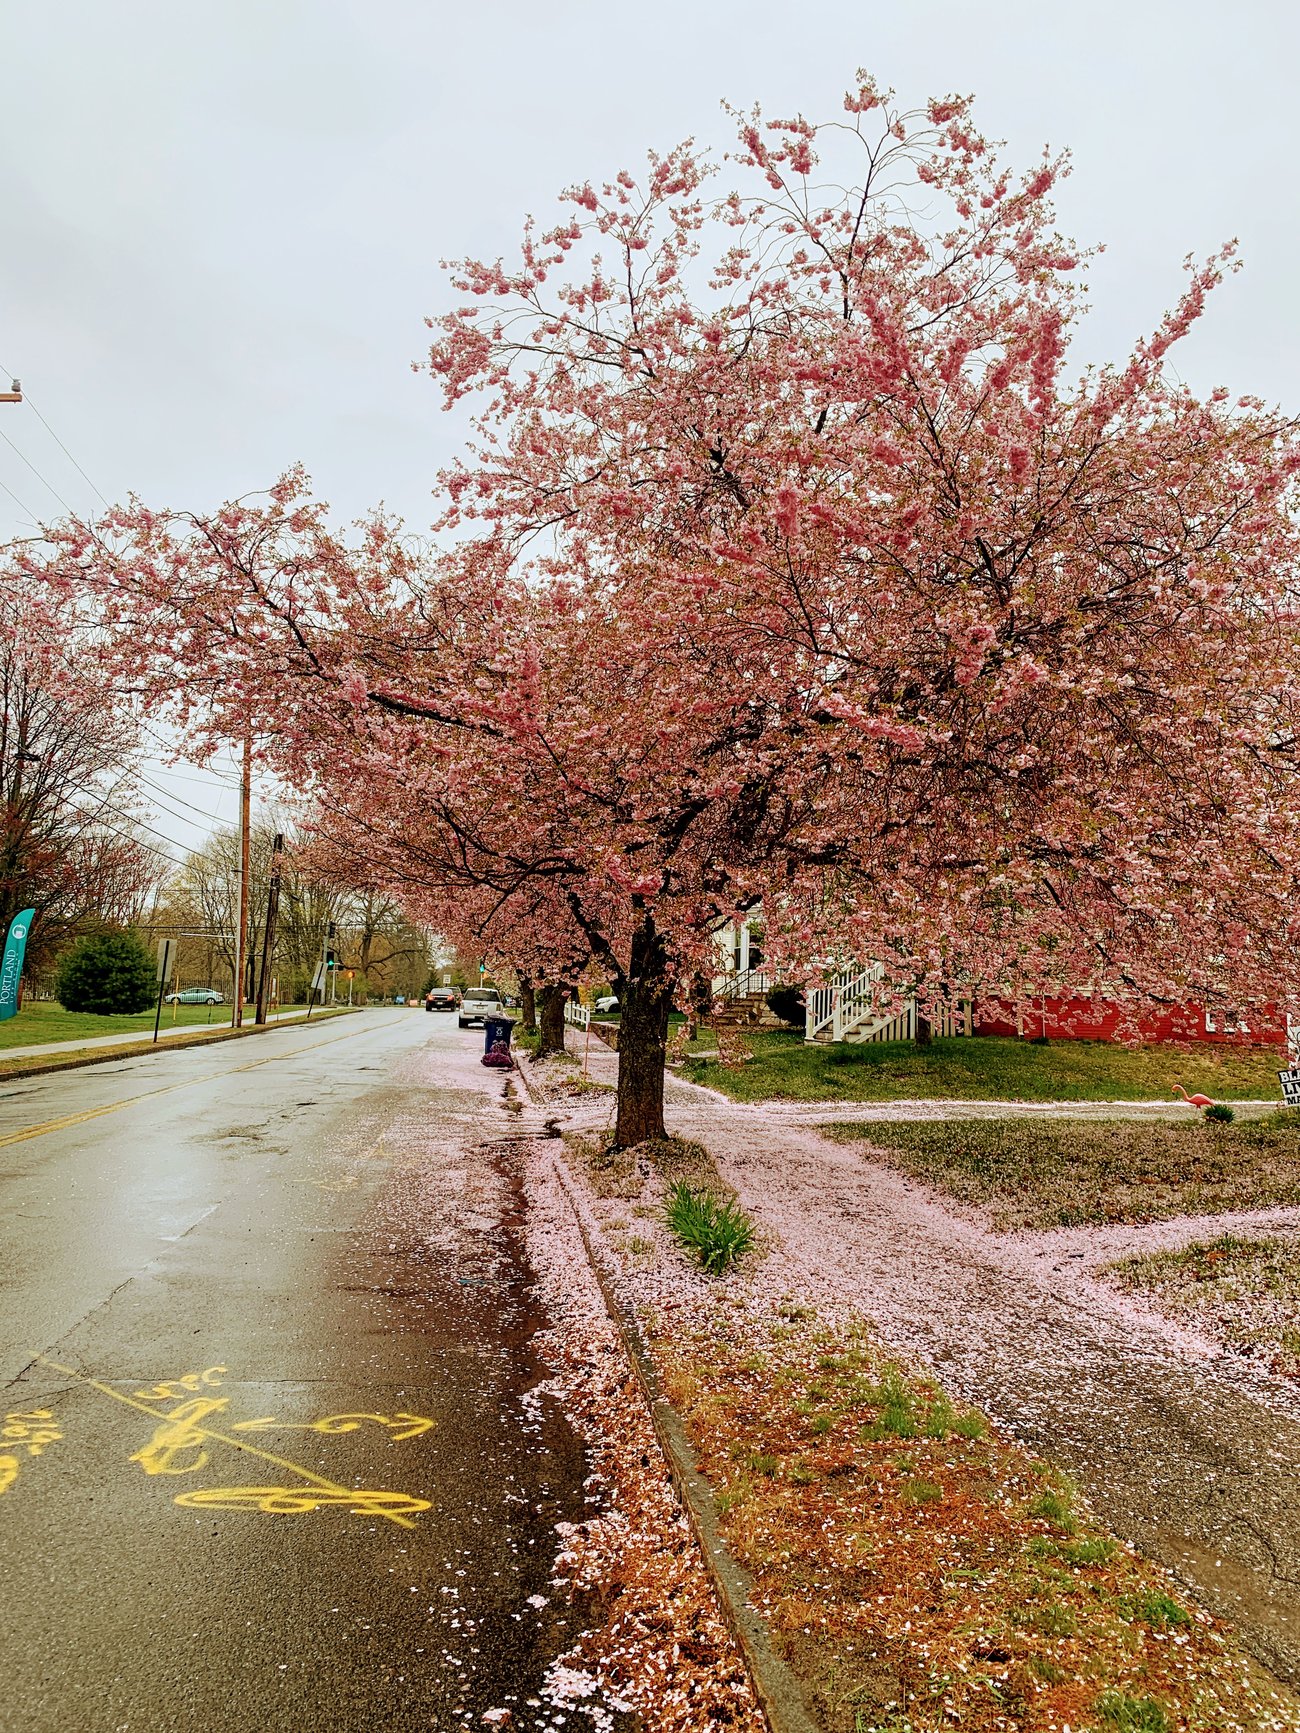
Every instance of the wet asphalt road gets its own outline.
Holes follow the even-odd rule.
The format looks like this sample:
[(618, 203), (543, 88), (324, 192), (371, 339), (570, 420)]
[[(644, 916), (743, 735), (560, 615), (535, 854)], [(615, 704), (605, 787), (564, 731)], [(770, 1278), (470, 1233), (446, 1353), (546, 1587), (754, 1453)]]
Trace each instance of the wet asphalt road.
[(0, 1447), (0, 1726), (7, 1733), (220, 1733), (480, 1727), (487, 1710), (511, 1708), (513, 1729), (565, 1724), (535, 1699), (548, 1663), (569, 1644), (573, 1616), (548, 1589), (557, 1522), (585, 1515), (580, 1445), (538, 1383), (546, 1376), (530, 1342), (538, 1324), (517, 1231), (518, 1196), (498, 1078), (477, 1065), (482, 1035), (417, 1011), (377, 1011), (237, 1042), (0, 1086), (3, 1432)]

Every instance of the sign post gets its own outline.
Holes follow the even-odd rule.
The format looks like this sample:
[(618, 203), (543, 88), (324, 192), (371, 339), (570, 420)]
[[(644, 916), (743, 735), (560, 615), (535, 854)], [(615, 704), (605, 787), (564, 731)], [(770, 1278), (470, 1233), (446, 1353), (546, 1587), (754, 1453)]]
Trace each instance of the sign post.
[(17, 1014), (21, 993), (22, 969), (27, 939), (34, 916), (34, 908), (28, 908), (15, 915), (10, 923), (0, 964), (0, 1021), (10, 1018)]
[(175, 947), (175, 941), (169, 937), (158, 941), (158, 955), (157, 974), (158, 988), (153, 1043), (158, 1042), (161, 1010), (166, 985), (170, 975)]

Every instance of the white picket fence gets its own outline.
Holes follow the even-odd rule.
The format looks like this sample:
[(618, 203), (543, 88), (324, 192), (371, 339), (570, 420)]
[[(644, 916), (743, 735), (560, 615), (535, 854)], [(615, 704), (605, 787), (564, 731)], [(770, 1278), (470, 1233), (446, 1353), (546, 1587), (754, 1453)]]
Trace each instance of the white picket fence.
[(592, 1011), (571, 998), (565, 1001), (564, 1018), (566, 1023), (574, 1027), (585, 1030), (589, 1027), (592, 1019)]

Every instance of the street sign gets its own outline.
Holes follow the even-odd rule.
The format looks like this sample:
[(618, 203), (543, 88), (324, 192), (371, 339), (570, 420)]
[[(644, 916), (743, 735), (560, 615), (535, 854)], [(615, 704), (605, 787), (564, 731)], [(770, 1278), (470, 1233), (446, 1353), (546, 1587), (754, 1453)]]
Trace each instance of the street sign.
[(157, 998), (153, 1042), (158, 1043), (162, 1002), (176, 952), (176, 943), (171, 937), (160, 939), (157, 944), (158, 959), (157, 968)]
[(1285, 1104), (1292, 1107), (1300, 1107), (1300, 1069), (1292, 1069), (1278, 1073), (1283, 1097)]

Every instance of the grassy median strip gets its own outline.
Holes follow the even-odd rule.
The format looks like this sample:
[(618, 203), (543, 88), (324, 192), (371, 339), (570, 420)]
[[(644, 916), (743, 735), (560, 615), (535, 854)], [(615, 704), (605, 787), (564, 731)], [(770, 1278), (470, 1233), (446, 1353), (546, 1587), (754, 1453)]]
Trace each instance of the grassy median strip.
[(1170, 1317), (1212, 1336), (1234, 1352), (1252, 1358), (1282, 1376), (1300, 1380), (1300, 1233), (1279, 1236), (1250, 1238), (1227, 1234), (1171, 1250), (1150, 1253), (1109, 1266), (1105, 1273), (1120, 1286), (1143, 1294)]
[(1220, 1099), (1277, 1099), (1277, 1072), (1283, 1061), (1273, 1052), (1205, 1049), (1189, 1052), (1167, 1047), (1125, 1048), (1108, 1042), (1062, 1041), (1048, 1044), (997, 1038), (939, 1039), (923, 1050), (910, 1043), (809, 1045), (800, 1032), (744, 1031), (754, 1057), (736, 1069), (697, 1055), (686, 1059), (681, 1074), (745, 1102), (772, 1099), (817, 1101), (924, 1099), (1129, 1101), (1173, 1098), (1173, 1084)]
[(1280, 1110), (1261, 1119), (1226, 1126), (1200, 1121), (1146, 1123), (1116, 1120), (1010, 1119), (840, 1123), (822, 1129), (836, 1141), (865, 1143), (890, 1163), (966, 1204), (981, 1206), (999, 1230), (1146, 1221), (1185, 1215), (1300, 1204), (1300, 1110)]
[(826, 1733), (921, 1733), (958, 1726), (970, 1733), (1135, 1729), (1143, 1733), (1231, 1733), (1300, 1726), (1295, 1706), (1262, 1698), (1232, 1642), (1156, 1570), (1119, 1545), (1081, 1508), (1068, 1479), (992, 1433), (980, 1414), (955, 1404), (933, 1383), (907, 1374), (853, 1319), (824, 1323), (806, 1306), (789, 1305), (767, 1319), (739, 1307), (657, 1341), (655, 1351), (717, 1501), (727, 1542), (754, 1579), (753, 1597)]

